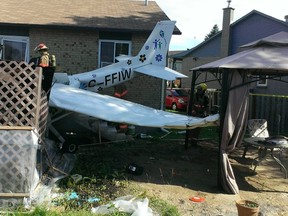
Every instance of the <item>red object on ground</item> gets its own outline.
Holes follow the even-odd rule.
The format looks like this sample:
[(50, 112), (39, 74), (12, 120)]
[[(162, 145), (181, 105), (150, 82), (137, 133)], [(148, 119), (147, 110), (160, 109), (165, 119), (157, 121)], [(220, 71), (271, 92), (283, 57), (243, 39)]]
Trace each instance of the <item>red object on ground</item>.
[(205, 198), (203, 197), (198, 197), (197, 196), (189, 198), (190, 201), (197, 202), (201, 202), (205, 201)]

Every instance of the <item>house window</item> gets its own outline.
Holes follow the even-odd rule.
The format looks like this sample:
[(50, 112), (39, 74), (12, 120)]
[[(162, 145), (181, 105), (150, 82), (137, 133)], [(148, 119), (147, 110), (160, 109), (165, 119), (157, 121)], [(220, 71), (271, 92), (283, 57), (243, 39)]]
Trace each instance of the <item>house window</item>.
[(29, 60), (29, 38), (27, 37), (10, 36), (6, 36), (0, 35), (0, 40), (2, 49), (0, 51), (0, 56), (1, 60), (10, 61), (16, 61), (21, 62), (19, 61), (24, 61), (28, 62)]
[(129, 41), (120, 41), (104, 40), (100, 40), (100, 43), (99, 50), (100, 48), (99, 55), (100, 53), (99, 62), (100, 67), (103, 67), (111, 64), (117, 62), (116, 57), (120, 55), (130, 55), (131, 51), (131, 42)]
[(173, 69), (179, 72), (181, 72), (182, 68), (182, 61), (178, 61), (178, 59), (175, 63), (174, 61)]
[(267, 82), (268, 82), (267, 76), (263, 75), (261, 75), (260, 74), (259, 79), (257, 82), (257, 86), (260, 87), (266, 87), (267, 86)]

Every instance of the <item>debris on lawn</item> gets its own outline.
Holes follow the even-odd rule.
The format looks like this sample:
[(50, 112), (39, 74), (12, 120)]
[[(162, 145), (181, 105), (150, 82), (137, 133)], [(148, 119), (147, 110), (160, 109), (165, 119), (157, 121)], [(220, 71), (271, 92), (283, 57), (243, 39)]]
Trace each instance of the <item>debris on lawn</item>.
[(136, 175), (141, 175), (143, 173), (144, 169), (144, 168), (134, 163), (130, 163), (126, 168), (126, 171), (131, 174)]
[(203, 197), (193, 196), (195, 197), (190, 197), (189, 199), (190, 201), (198, 203), (206, 201), (205, 200), (205, 198)]
[(79, 197), (77, 193), (76, 192), (72, 192), (68, 197), (68, 201), (69, 200), (79, 199)]
[(140, 199), (135, 198), (131, 195), (127, 195), (116, 199), (109, 204), (104, 205), (96, 207), (97, 208), (92, 208), (92, 213), (107, 215), (105, 214), (111, 214), (117, 211), (133, 214), (130, 216), (141, 216), (145, 215), (146, 216), (158, 216), (160, 215), (156, 213), (148, 206), (149, 202), (148, 198)]

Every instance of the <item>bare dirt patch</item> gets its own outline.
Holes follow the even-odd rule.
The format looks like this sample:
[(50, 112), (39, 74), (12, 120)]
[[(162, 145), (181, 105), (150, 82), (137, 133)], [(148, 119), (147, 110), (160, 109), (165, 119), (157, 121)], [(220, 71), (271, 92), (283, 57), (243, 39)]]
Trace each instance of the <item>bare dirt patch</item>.
[[(200, 142), (198, 147), (194, 147), (184, 148), (184, 140), (167, 140), (159, 141), (135, 139), (135, 141), (128, 145), (114, 144), (113, 148), (108, 148), (104, 146), (96, 149), (98, 160), (108, 160), (112, 161), (120, 168), (133, 163), (144, 168), (142, 175), (129, 175), (129, 182), (136, 185), (146, 191), (150, 196), (154, 196), (167, 201), (177, 207), (182, 216), (201, 215), (219, 215), (232, 216), (237, 215), (237, 210), (235, 201), (241, 198), (252, 200), (260, 204), (260, 215), (274, 216), (279, 215), (287, 215), (288, 209), (288, 179), (284, 179), (284, 174), (276, 163), (269, 157), (257, 168), (255, 173), (251, 167), (252, 161), (257, 155), (257, 150), (250, 149), (245, 158), (242, 158), (243, 148), (236, 149), (230, 156), (230, 160), (232, 164), (237, 183), (241, 192), (236, 195), (227, 194), (217, 186), (218, 152), (218, 143), (211, 141)], [(194, 196), (200, 196), (205, 198), (205, 202), (197, 203), (188, 200)], [(284, 165), (288, 167), (287, 158), (287, 154), (283, 154), (282, 157)], [(84, 148), (81, 153), (85, 153)]]

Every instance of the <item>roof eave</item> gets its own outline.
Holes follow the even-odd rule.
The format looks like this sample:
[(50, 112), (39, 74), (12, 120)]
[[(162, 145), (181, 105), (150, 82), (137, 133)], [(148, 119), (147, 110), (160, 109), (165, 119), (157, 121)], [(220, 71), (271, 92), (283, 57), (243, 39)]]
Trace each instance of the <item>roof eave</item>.
[[(86, 26), (82, 26), (70, 24), (63, 25), (47, 24), (33, 24), (13, 23), (2, 23), (4, 22), (0, 23), (0, 26), (19, 27), (37, 28), (62, 29), (77, 29), (86, 30), (101, 31), (120, 32), (125, 32), (144, 33), (150, 32), (154, 29), (142, 29), (116, 28), (104, 27)], [(180, 35), (182, 34), (180, 30), (176, 27), (175, 28), (173, 32), (173, 35)]]

